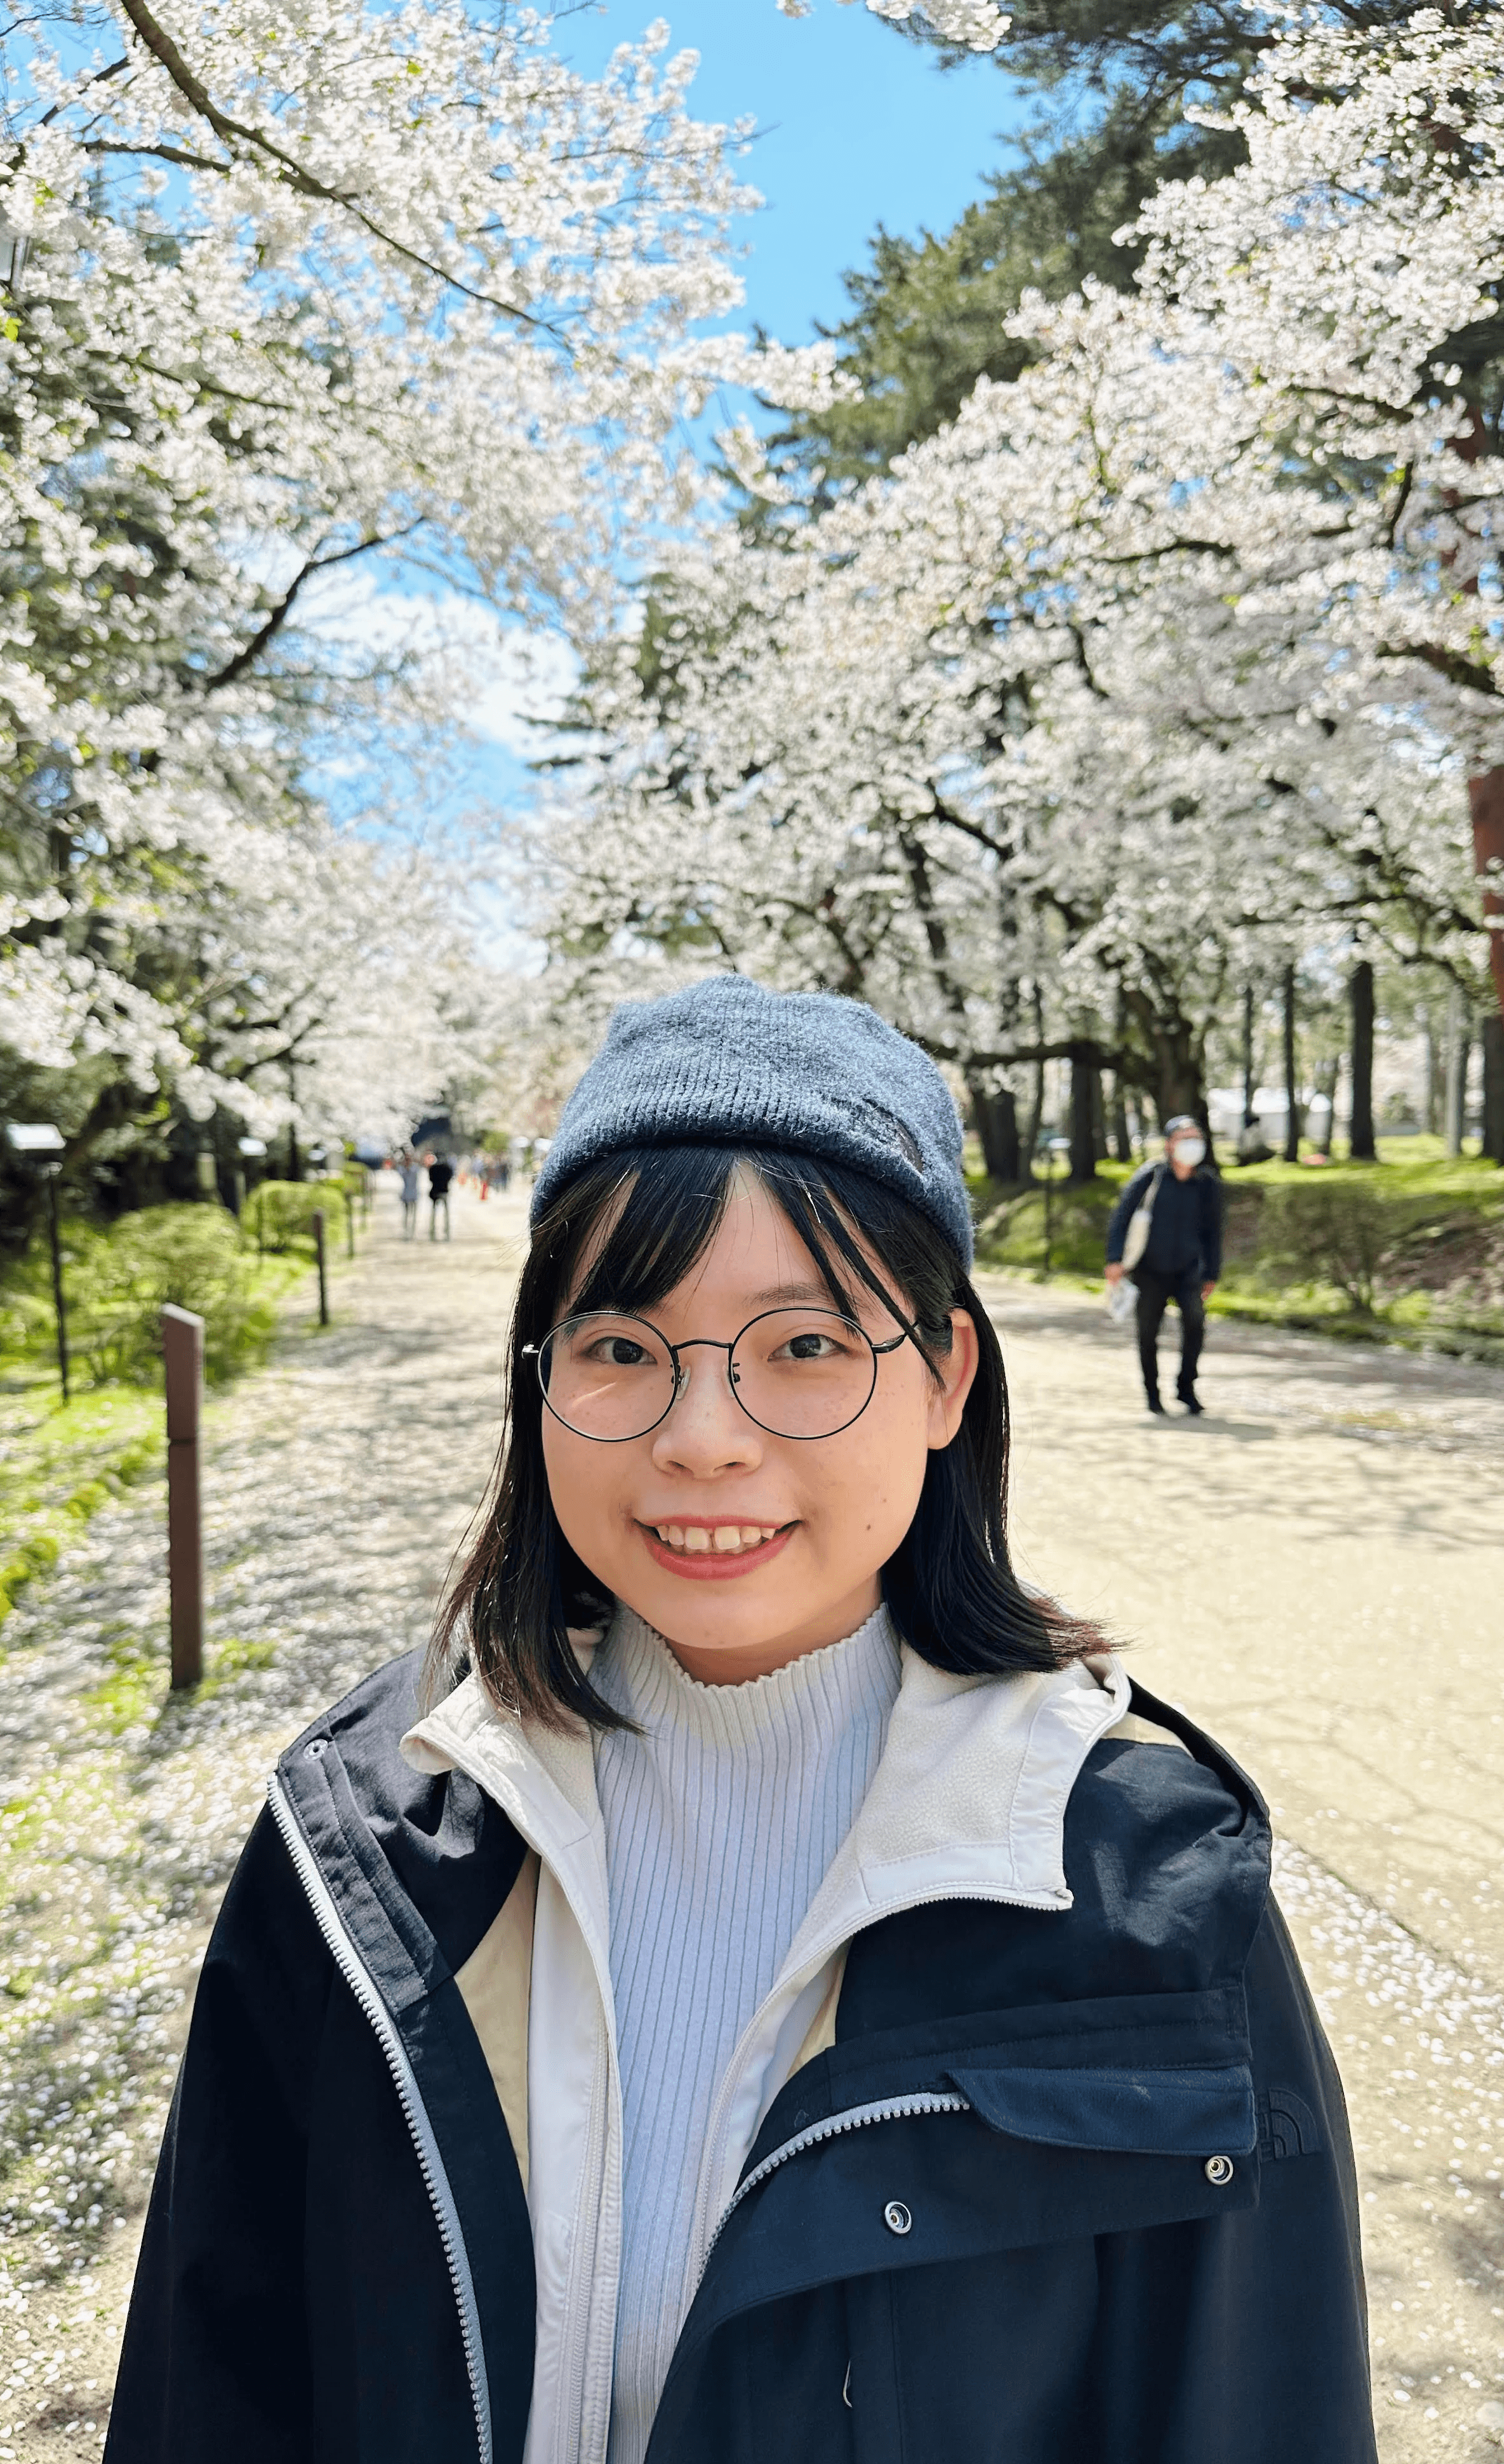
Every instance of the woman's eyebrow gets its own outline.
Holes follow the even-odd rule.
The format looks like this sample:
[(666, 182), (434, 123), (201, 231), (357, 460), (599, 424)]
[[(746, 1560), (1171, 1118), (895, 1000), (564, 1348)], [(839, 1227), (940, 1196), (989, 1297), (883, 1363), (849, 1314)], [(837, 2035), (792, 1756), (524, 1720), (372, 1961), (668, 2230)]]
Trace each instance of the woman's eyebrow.
[(820, 1282), (812, 1281), (771, 1287), (748, 1296), (758, 1306), (772, 1307), (788, 1304), (818, 1302), (829, 1305), (831, 1296), (829, 1287)]

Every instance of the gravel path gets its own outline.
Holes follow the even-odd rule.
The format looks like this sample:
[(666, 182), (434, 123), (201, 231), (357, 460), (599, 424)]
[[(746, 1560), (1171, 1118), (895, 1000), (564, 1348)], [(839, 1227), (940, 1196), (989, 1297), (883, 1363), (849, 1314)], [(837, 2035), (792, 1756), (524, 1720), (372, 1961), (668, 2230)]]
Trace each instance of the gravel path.
[(208, 1407), (204, 1470), (209, 1620), (206, 1682), (190, 1701), (166, 1699), (165, 1497), (160, 1480), (97, 1515), (77, 1546), (6, 1622), (0, 1675), (0, 1763), (9, 1774), (0, 1852), (0, 2464), (99, 2451), (141, 2216), (195, 1973), (216, 1903), (264, 1793), (266, 1771), (288, 1738), (374, 1664), (424, 1639), (447, 1563), (484, 1487), (498, 1434), (504, 1326), (522, 1239), (521, 1207), (457, 1199), (453, 1245), (400, 1243), (394, 1197), (383, 1190), (363, 1262), (336, 1277), (331, 1329), (313, 1324), (311, 1292), (294, 1308), (274, 1366)]
[[(1386, 2464), (1494, 2457), (1504, 2444), (1504, 1978), (1480, 1860), (1498, 1805), (1471, 1801), (1497, 1773), (1480, 1610), (1498, 1578), (1471, 1572), (1479, 1532), (1499, 1529), (1488, 1451), (1504, 1438), (1504, 1384), (1442, 1365), (1347, 1359), (1323, 1346), (1220, 1336), (1211, 1392), (1224, 1427), (1141, 1429), (1121, 1353), (1085, 1307), (1000, 1285), (991, 1292), (1007, 1345), (1022, 1436), (1019, 1524), (1029, 1570), (1146, 1641), (1143, 1674), (1215, 1724), (1285, 1807), (1278, 1882), (1345, 2070), (1362, 2168), (1381, 2444)], [(159, 1483), (106, 1509), (7, 1624), (0, 1671), (0, 1741), (10, 1790), (0, 1824), (0, 2464), (98, 2453), (145, 2189), (207, 1927), (278, 1749), (367, 1667), (423, 1639), (446, 1564), (483, 1488), (496, 1440), (504, 1320), (522, 1237), (521, 1204), (457, 1199), (453, 1247), (399, 1243), (394, 1199), (384, 1190), (363, 1261), (335, 1284), (336, 1326), (321, 1334), (300, 1303), (271, 1369), (210, 1407), (206, 1478), (210, 1642), (206, 1683), (190, 1702), (166, 1700), (163, 1499)], [(1291, 1551), (1338, 1570), (1343, 1610), (1322, 1598), (1331, 1652), (1361, 1695), (1392, 1639), (1419, 1624), (1474, 1659), (1466, 1677), (1391, 1705), (1418, 1764), (1435, 1744), (1470, 1754), (1418, 1799), (1440, 1829), (1391, 1810), (1342, 1728), (1337, 1675), (1319, 1704), (1290, 1692), (1289, 1637), (1268, 1601), (1303, 1578)], [(1383, 1525), (1407, 1485), (1370, 1485), (1379, 1460), (1411, 1471), (1404, 1562)], [(1257, 1451), (1237, 1428), (1270, 1429)]]
[(1214, 1323), (1201, 1384), (1206, 1419), (1144, 1414), (1132, 1345), (1089, 1298), (990, 1279), (984, 1287), (1004, 1340), (1016, 1416), (1014, 1545), (1030, 1578), (1107, 1623), (1147, 1686), (1185, 1705), (1238, 1755), (1270, 1795), (1279, 1840), (1278, 1885), (1343, 2070), (1361, 2174), (1379, 2439), (1385, 2464), (1471, 2464), (1504, 2447), (1504, 1713), (1495, 1662), (1504, 1584), (1504, 1374)]

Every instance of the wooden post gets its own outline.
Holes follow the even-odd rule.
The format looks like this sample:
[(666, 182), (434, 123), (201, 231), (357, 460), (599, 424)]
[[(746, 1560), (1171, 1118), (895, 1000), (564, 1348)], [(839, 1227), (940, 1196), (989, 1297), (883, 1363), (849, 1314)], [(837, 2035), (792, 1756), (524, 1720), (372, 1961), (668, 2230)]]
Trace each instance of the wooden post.
[(319, 1287), (319, 1321), (321, 1327), (327, 1327), (330, 1322), (327, 1298), (325, 1220), (325, 1211), (321, 1208), (314, 1211), (312, 1221), (316, 1248)]
[(166, 1397), (171, 1685), (174, 1690), (197, 1685), (202, 1676), (203, 1638), (203, 1561), (199, 1448), (204, 1319), (169, 1304), (162, 1312)]

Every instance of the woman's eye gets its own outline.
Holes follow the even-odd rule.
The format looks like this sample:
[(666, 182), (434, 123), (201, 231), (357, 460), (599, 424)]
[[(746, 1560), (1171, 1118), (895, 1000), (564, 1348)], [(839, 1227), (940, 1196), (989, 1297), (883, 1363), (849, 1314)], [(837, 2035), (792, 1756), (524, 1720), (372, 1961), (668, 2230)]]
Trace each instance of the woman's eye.
[(650, 1361), (652, 1356), (646, 1347), (632, 1339), (622, 1335), (604, 1335), (597, 1338), (586, 1347), (585, 1356), (604, 1366), (620, 1367), (635, 1367)]
[(836, 1355), (841, 1348), (831, 1337), (822, 1332), (809, 1331), (797, 1334), (787, 1339), (777, 1356), (805, 1361), (826, 1359)]

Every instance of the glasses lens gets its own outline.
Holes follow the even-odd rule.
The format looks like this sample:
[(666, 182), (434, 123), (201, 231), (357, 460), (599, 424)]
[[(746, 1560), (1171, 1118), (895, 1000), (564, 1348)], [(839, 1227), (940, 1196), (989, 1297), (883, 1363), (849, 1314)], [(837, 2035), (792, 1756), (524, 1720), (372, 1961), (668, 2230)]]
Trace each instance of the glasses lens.
[(799, 1439), (834, 1435), (858, 1417), (871, 1399), (877, 1365), (870, 1340), (858, 1325), (835, 1313), (812, 1309), (784, 1309), (758, 1318), (740, 1336), (730, 1365), (740, 1400), (752, 1419), (770, 1433)]
[(571, 1319), (554, 1331), (542, 1349), (538, 1365), (545, 1397), (556, 1417), (578, 1434), (614, 1441), (645, 1434), (664, 1417), (674, 1397), (674, 1374), (668, 1349), (662, 1338), (645, 1322), (618, 1313), (588, 1313)]

